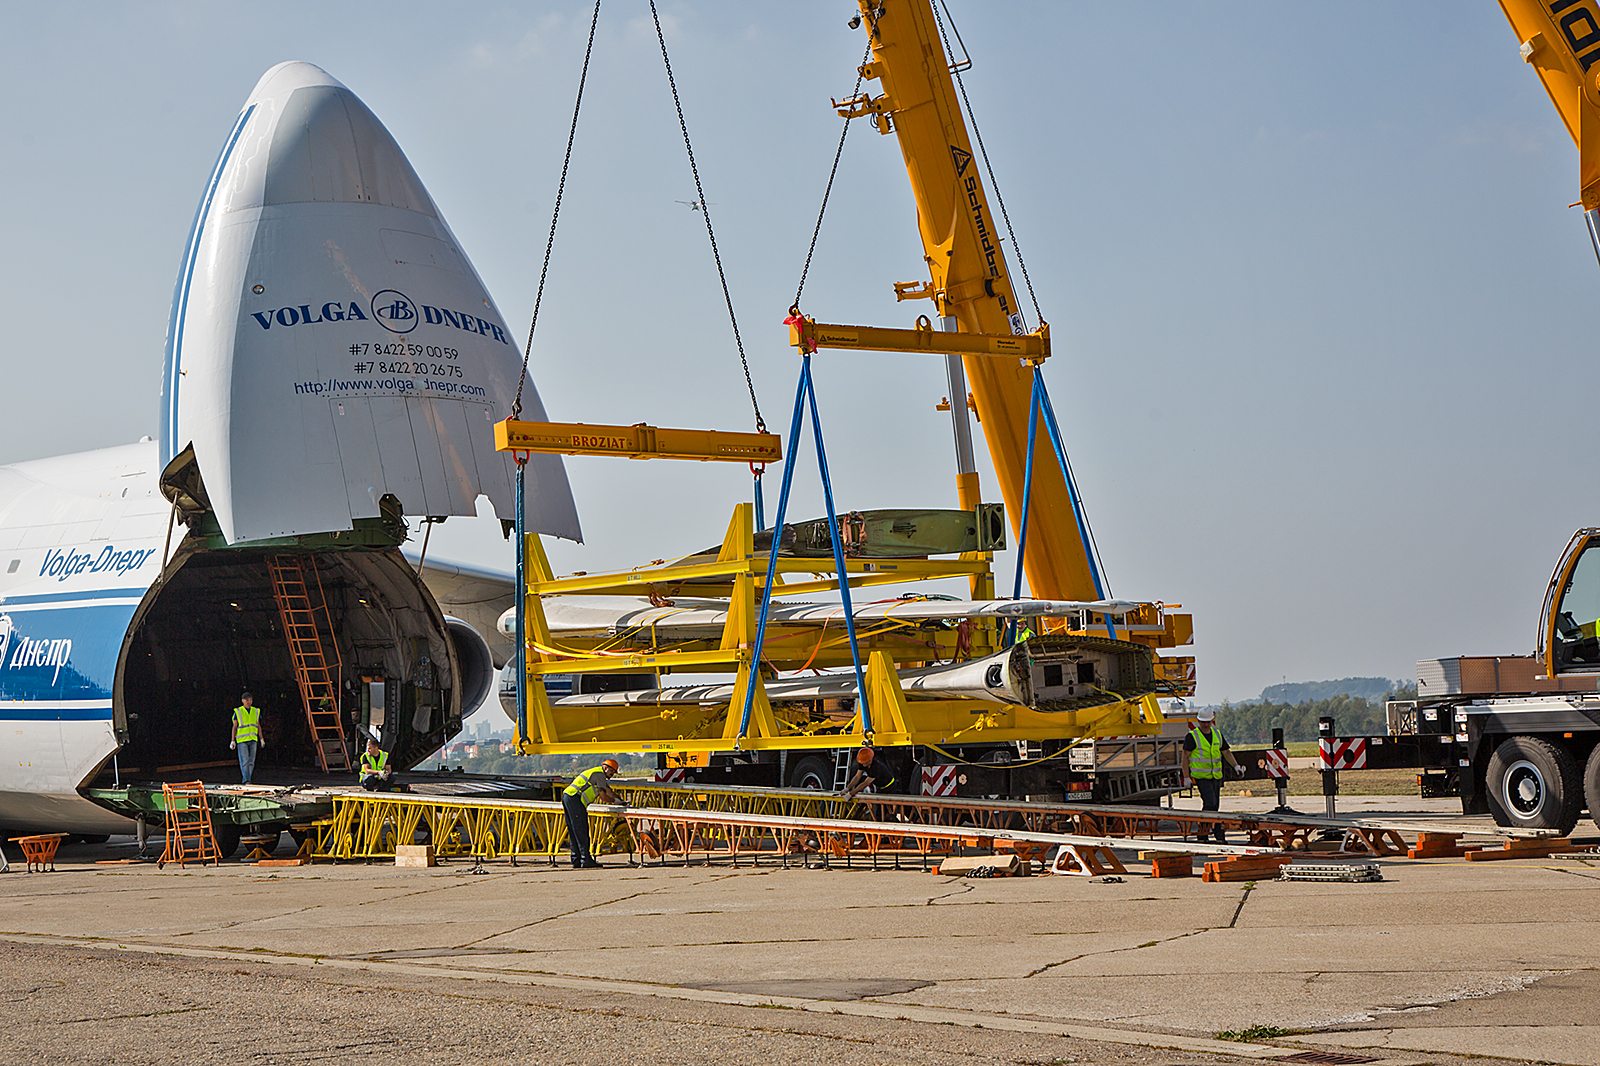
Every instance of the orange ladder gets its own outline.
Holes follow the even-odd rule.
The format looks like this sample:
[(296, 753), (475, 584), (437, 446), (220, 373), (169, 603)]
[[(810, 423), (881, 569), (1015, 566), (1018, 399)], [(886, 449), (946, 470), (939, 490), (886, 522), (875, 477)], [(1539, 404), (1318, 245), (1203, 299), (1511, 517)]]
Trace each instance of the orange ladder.
[(219, 865), (221, 856), (215, 840), (205, 789), (202, 782), (163, 783), (166, 830), (166, 846), (158, 864), (158, 869), (171, 861), (182, 867), (189, 861)]
[(319, 575), (313, 565), (315, 600), (299, 556), (277, 555), (268, 557), (274, 593), (318, 759), (325, 774), (351, 770), (352, 766), (339, 711), (339, 688), (342, 666), (336, 642), (332, 642), (331, 666), (319, 627), (319, 617), (331, 637), (333, 632)]

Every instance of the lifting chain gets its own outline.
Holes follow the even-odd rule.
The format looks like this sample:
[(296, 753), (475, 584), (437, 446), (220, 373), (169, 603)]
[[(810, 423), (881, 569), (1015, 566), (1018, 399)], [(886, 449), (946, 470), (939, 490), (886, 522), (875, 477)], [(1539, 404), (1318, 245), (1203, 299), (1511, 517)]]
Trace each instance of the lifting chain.
[(694, 180), (698, 205), (704, 218), (710, 244), (720, 281), (747, 387), (752, 404), (757, 432), (766, 432), (766, 425), (761, 414), (720, 255), (715, 237), (709, 210), (698, 171), (679, 95), (673, 74), (655, 0), (649, 0), (662, 56)]
[(527, 378), (533, 340), (552, 253), (553, 245), (568, 173), (587, 75), (589, 69), (601, 0), (596, 0), (590, 26), (583, 66), (575, 101), (573, 115), (551, 221), (523, 362), (511, 414), (513, 420), (520, 418), (524, 384)]
[[(810, 243), (791, 308), (791, 316), (798, 316), (804, 286), (806, 282), (826, 210), (842, 155), (843, 149), (850, 125), (850, 118), (846, 116), (844, 123)], [(862, 70), (870, 60), (871, 48), (869, 43), (858, 69), (858, 75), (849, 100), (859, 96), (864, 75)]]

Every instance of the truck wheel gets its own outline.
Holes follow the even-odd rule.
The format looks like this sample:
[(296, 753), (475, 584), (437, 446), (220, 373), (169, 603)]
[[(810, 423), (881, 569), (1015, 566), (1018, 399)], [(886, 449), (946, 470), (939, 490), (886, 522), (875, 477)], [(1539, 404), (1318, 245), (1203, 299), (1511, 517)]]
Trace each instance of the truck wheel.
[(1589, 756), (1583, 774), (1584, 797), (1592, 819), (1600, 826), (1600, 746), (1596, 746)]
[(1582, 782), (1575, 760), (1565, 750), (1538, 738), (1520, 736), (1507, 739), (1494, 752), (1487, 767), (1486, 788), (1488, 806), (1497, 824), (1508, 827), (1534, 829), (1555, 829), (1565, 836), (1576, 825), (1582, 805)]
[(789, 787), (822, 791), (831, 791), (833, 780), (833, 767), (827, 760), (818, 756), (808, 756), (797, 761), (790, 772)]

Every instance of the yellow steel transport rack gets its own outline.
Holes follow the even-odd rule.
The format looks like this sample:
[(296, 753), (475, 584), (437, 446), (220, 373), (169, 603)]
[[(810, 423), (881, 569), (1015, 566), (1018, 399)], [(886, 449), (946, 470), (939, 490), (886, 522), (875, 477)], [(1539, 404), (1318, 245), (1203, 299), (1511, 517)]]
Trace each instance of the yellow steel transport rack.
[(781, 461), (781, 437), (765, 433), (660, 428), (641, 423), (625, 426), (523, 421), (507, 419), (495, 425), (496, 448), (503, 451), (615, 456), (638, 459), (661, 458), (708, 461), (726, 461), (761, 464)]
[[(715, 561), (659, 564), (623, 572), (555, 578), (536, 534), (526, 536), (524, 620), (527, 721), (518, 723), (519, 749), (526, 754), (824, 749), (869, 742), (883, 745), (983, 743), (1150, 733), (1164, 721), (1155, 695), (1071, 711), (1043, 712), (1024, 707), (969, 699), (912, 700), (905, 697), (895, 662), (954, 659), (954, 632), (926, 638), (920, 646), (895, 646), (892, 632), (862, 640), (866, 682), (875, 730), (865, 733), (858, 699), (852, 718), (817, 718), (810, 704), (772, 705), (751, 659), (760, 601), (767, 582), (768, 554), (754, 551), (753, 505), (739, 504)], [(688, 641), (666, 648), (609, 648), (594, 640), (557, 642), (545, 619), (542, 597), (573, 593), (665, 596), (709, 593), (691, 581), (718, 580), (714, 593), (730, 597), (728, 618), (719, 641)], [(545, 674), (624, 672), (720, 671), (736, 674), (731, 702), (557, 706), (548, 699), (542, 680)], [(852, 587), (971, 575), (992, 590), (989, 553), (973, 559), (846, 560), (847, 578)], [(784, 640), (785, 627), (772, 627), (764, 665), (779, 670), (849, 663), (850, 656), (839, 626), (832, 649), (818, 645), (827, 638), (812, 629), (800, 640)], [(839, 588), (833, 559), (782, 557), (774, 577), (786, 595)], [(757, 688), (750, 735), (739, 739), (739, 716), (728, 709), (742, 706), (747, 685)], [(993, 628), (971, 626), (973, 657), (997, 649)], [(784, 574), (807, 574), (813, 580), (783, 583)], [(1152, 640), (1171, 636), (1170, 627), (1159, 627)]]

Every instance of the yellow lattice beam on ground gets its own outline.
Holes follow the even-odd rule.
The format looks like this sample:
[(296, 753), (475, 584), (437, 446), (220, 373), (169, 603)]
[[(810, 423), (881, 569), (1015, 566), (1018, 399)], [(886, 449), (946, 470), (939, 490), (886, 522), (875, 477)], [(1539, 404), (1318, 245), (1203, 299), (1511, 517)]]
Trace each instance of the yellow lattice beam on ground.
[[(568, 848), (564, 813), (558, 803), (543, 801), (468, 800), (457, 797), (442, 798), (392, 793), (335, 795), (333, 816), (313, 823), (312, 857), (320, 859), (393, 859), (397, 843), (413, 843), (424, 826), (437, 856), (490, 859), (555, 858)], [(597, 853), (630, 852), (633, 841), (626, 825), (612, 813), (590, 814), (591, 850)]]

